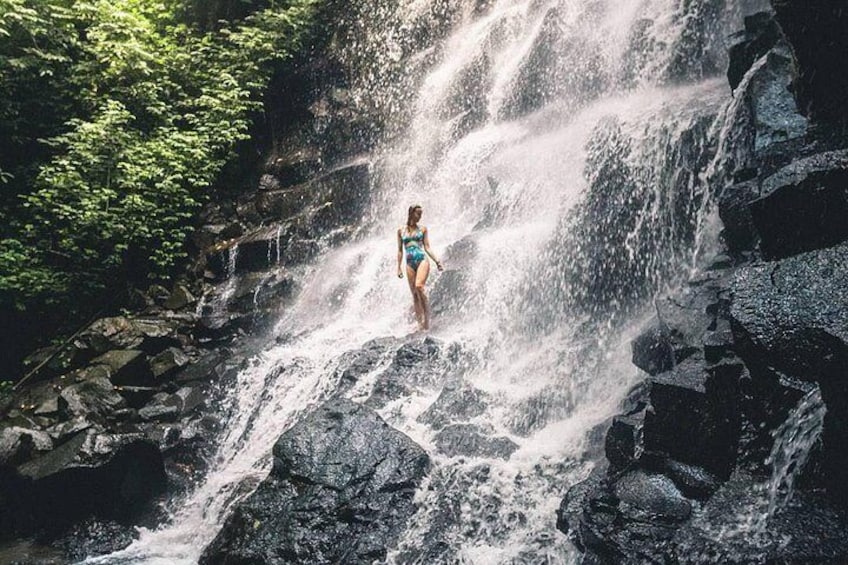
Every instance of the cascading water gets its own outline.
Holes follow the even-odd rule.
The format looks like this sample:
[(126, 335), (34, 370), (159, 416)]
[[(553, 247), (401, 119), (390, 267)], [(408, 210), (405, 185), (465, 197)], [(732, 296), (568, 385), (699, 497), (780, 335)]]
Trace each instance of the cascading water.
[[(572, 546), (554, 527), (556, 507), (565, 491), (592, 468), (590, 432), (612, 414), (637, 376), (629, 364), (628, 337), (657, 291), (672, 287), (689, 272), (708, 238), (702, 232), (711, 214), (708, 168), (713, 156), (717, 128), (709, 128), (728, 92), (721, 79), (703, 78), (722, 67), (720, 40), (740, 14), (717, 0), (457, 0), (445, 2), (408, 1), (360, 6), (362, 20), (374, 23), (348, 50), (362, 59), (376, 53), (354, 93), (363, 103), (389, 112), (387, 139), (373, 158), (375, 183), (372, 207), (356, 240), (326, 253), (305, 273), (300, 292), (273, 332), (291, 338), (257, 354), (232, 387), (219, 449), (204, 480), (174, 508), (171, 521), (116, 554), (90, 560), (96, 563), (194, 563), (220, 527), (228, 509), (268, 473), (272, 442), (305, 412), (336, 391), (339, 359), (374, 338), (412, 334), (408, 285), (394, 277), (395, 233), (409, 204), (421, 204), (434, 248), (444, 256), (447, 272), (432, 274), (433, 337), (455, 346), (464, 361), (382, 407), (379, 414), (430, 452), (434, 465), (416, 500), (420, 507), (388, 561), (399, 563), (568, 563), (576, 560)], [(510, 456), (452, 457), (440, 453), (433, 428), (419, 418), (447, 383), (477, 388), (488, 400), (485, 410), (468, 420), (484, 436), (510, 439), (517, 447)], [(378, 374), (391, 359), (391, 353), (345, 395), (357, 400), (368, 398)]]

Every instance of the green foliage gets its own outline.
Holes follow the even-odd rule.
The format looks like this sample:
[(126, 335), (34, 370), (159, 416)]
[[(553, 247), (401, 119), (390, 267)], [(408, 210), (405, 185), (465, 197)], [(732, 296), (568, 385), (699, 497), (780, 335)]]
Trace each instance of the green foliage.
[(261, 106), (261, 96), (276, 62), (291, 56), (312, 24), (319, 0), (290, 0), (279, 6), (273, 2), (237, 23), (222, 23), (212, 32), (185, 19), (187, 9), (181, 0), (0, 0), (0, 109), (0, 134), (18, 148), (19, 157), (41, 137), (46, 138), (23, 166), (0, 159), (0, 189), (8, 196), (6, 184), (18, 195), (14, 204), (0, 198), (0, 219), (8, 218), (0, 248), (0, 302), (21, 309), (35, 303), (60, 302), (81, 292), (93, 295), (120, 282), (137, 282), (140, 277), (166, 278), (185, 256), (184, 244), (199, 206), (239, 142), (247, 139), (252, 117)]

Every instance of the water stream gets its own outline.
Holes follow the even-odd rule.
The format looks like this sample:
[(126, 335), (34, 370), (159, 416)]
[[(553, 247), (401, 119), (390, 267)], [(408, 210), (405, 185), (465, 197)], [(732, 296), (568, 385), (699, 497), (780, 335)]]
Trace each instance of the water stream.
[[(739, 27), (739, 6), (713, 0), (457, 0), (451, 1), (407, 0), (361, 6), (362, 43), (347, 47), (367, 54), (378, 51), (355, 96), (396, 97), (370, 103), (392, 112), (386, 140), (372, 157), (373, 202), (356, 240), (325, 252), (306, 272), (300, 292), (272, 331), (291, 338), (257, 353), (229, 392), (228, 420), (208, 475), (185, 499), (175, 502), (170, 523), (143, 532), (129, 548), (91, 563), (194, 563), (219, 529), (228, 509), (268, 474), (272, 442), (302, 414), (336, 391), (339, 357), (378, 337), (416, 338), (408, 284), (395, 278), (395, 234), (410, 203), (422, 204), (433, 247), (443, 257), (447, 271), (430, 275), (435, 318), (430, 336), (461, 351), (465, 363), (449, 368), (450, 378), (482, 391), (489, 400), (487, 409), (472, 422), (492, 437), (507, 437), (519, 447), (510, 457), (449, 457), (438, 452), (432, 427), (417, 420), (447, 382), (430, 382), (380, 408), (382, 417), (431, 452), (434, 467), (416, 499), (419, 509), (388, 561), (396, 563), (574, 563), (576, 551), (555, 526), (555, 510), (568, 487), (586, 476), (594, 463), (592, 431), (612, 415), (638, 376), (629, 362), (629, 341), (656, 293), (673, 288), (693, 270), (714, 240), (710, 169), (721, 124), (713, 123), (731, 94), (722, 76), (725, 33)], [(377, 375), (391, 359), (391, 353), (346, 394), (357, 401), (368, 397)], [(436, 19), (444, 29), (428, 36), (418, 32)]]

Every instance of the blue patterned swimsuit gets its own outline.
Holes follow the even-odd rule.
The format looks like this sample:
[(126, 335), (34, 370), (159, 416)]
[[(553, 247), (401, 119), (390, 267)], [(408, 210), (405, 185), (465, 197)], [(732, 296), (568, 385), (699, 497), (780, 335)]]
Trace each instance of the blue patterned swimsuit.
[(417, 271), (418, 266), (426, 259), (426, 254), (422, 247), (424, 238), (424, 232), (419, 228), (414, 235), (402, 235), (402, 242), (406, 250), (406, 263), (413, 271)]

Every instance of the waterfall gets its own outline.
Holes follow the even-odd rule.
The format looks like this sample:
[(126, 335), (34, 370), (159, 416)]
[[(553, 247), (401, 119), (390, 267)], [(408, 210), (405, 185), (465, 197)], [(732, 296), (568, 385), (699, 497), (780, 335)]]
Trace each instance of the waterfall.
[[(258, 352), (232, 385), (224, 430), (208, 474), (184, 499), (175, 502), (169, 523), (142, 533), (124, 552), (89, 560), (93, 563), (194, 563), (220, 527), (228, 509), (269, 473), (271, 445), (297, 418), (336, 391), (339, 358), (370, 340), (390, 336), (406, 340), (415, 331), (408, 285), (395, 277), (396, 233), (410, 204), (421, 204), (433, 247), (444, 259), (445, 273), (432, 272), (433, 337), (460, 350), (467, 362), (449, 369), (451, 379), (480, 390), (490, 402), (472, 423), (491, 437), (506, 437), (518, 447), (509, 457), (451, 457), (439, 453), (432, 429), (418, 419), (447, 383), (427, 383), (380, 409), (381, 417), (426, 448), (434, 465), (416, 499), (419, 509), (388, 561), (399, 563), (574, 563), (578, 558), (569, 541), (555, 529), (555, 510), (568, 487), (586, 476), (593, 466), (591, 432), (611, 416), (638, 376), (629, 362), (629, 340), (656, 294), (680, 284), (711, 240), (711, 180), (705, 172), (715, 152), (715, 119), (730, 93), (723, 78), (723, 36), (738, 23), (738, 6), (726, 7), (721, 0), (451, 0), (404, 0), (351, 6), (361, 35), (344, 48), (363, 68), (353, 96), (387, 115), (386, 138), (375, 153), (373, 202), (356, 241), (327, 250), (307, 271), (299, 294), (277, 323), (273, 334), (292, 337)], [(345, 395), (356, 400), (366, 399), (380, 370), (391, 361), (391, 353)]]

